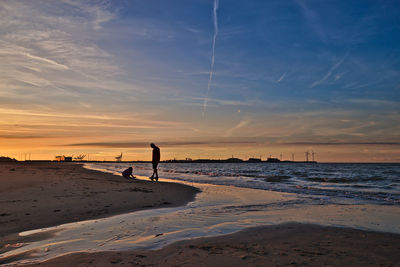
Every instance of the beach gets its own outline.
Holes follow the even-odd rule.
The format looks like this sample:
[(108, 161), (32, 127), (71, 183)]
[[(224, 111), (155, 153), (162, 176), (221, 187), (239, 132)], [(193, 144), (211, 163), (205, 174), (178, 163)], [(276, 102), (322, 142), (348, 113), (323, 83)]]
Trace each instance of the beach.
[(91, 170), (84, 169), (81, 164), (57, 162), (52, 163), (48, 162), (43, 163), (37, 162), (0, 163), (0, 225), (1, 251), (5, 250), (4, 246), (12, 240), (21, 240), (14, 234), (23, 231), (58, 225), (71, 222), (110, 216), (116, 214), (157, 207), (168, 207), (182, 205), (194, 199), (197, 189), (177, 183), (167, 183), (138, 180), (129, 180), (119, 176)]
[(400, 0), (335, 1), (311, 0), (228, 0), (157, 1), (143, 0), (0, 0), (0, 267), (21, 266), (210, 266), (214, 267), (247, 266), (400, 266)]
[[(30, 264), (42, 266), (120, 266), (124, 265), (157, 266), (288, 266), (337, 266), (341, 265), (362, 266), (398, 266), (400, 251), (399, 219), (398, 206), (378, 205), (328, 202), (319, 198), (300, 197), (296, 194), (229, 186), (189, 183), (184, 184), (162, 179), (158, 183), (141, 180), (128, 181), (120, 176), (83, 168), (81, 164), (69, 163), (2, 163), (1, 168), (1, 247), (0, 264)], [(111, 164), (114, 173), (119, 173), (121, 169)]]

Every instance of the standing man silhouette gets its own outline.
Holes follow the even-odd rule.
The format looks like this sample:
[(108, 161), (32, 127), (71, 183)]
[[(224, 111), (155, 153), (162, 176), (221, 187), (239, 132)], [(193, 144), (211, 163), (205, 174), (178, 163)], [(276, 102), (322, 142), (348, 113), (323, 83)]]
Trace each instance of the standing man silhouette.
[[(152, 157), (153, 173), (151, 177), (150, 178), (153, 182), (154, 178), (157, 182), (158, 180), (158, 173), (157, 168), (158, 164), (160, 161), (160, 151), (159, 147), (158, 147), (153, 143), (150, 144), (150, 145), (153, 149), (152, 153)], [(155, 174), (155, 178), (154, 176)]]

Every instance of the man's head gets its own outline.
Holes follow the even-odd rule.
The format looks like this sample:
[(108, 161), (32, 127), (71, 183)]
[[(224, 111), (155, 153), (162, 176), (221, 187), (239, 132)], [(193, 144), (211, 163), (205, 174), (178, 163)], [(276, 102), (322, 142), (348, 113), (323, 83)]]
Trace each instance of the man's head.
[(132, 170), (134, 168), (130, 167), (128, 169)]
[(153, 148), (155, 148), (157, 146), (153, 143), (152, 143), (149, 145)]

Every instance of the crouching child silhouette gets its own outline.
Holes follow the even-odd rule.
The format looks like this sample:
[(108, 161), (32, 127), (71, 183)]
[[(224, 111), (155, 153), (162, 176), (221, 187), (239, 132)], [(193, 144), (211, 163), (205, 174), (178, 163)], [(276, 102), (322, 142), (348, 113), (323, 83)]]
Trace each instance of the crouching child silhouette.
[(132, 179), (137, 178), (131, 173), (133, 173), (133, 169), (134, 168), (130, 167), (129, 168), (123, 171), (122, 174), (123, 177), (128, 179), (130, 178), (134, 178)]

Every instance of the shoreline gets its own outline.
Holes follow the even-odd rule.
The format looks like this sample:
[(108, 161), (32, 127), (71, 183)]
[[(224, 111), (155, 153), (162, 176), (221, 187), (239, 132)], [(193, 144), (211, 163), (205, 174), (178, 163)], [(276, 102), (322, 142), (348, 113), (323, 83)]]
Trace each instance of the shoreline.
[(0, 234), (1, 242), (0, 247), (12, 236), (22, 231), (43, 228), (78, 221), (102, 218), (134, 211), (164, 207), (174, 207), (184, 205), (193, 200), (199, 191), (196, 187), (175, 183), (155, 182), (140, 180), (128, 180), (120, 176), (84, 168), (82, 164), (72, 163), (43, 162), (37, 163), (29, 162), (25, 163), (17, 162), (0, 162)]
[(142, 266), (286, 266), (321, 266), (325, 265), (336, 266), (398, 266), (400, 259), (400, 235), (347, 228), (296, 223), (287, 223), (283, 224), (248, 228), (232, 234), (192, 239), (179, 241), (157, 250), (147, 250), (109, 251), (90, 253), (85, 252), (63, 255), (40, 263), (28, 264), (23, 266), (69, 266), (73, 265), (86, 266), (110, 265), (117, 266), (135, 265)]

